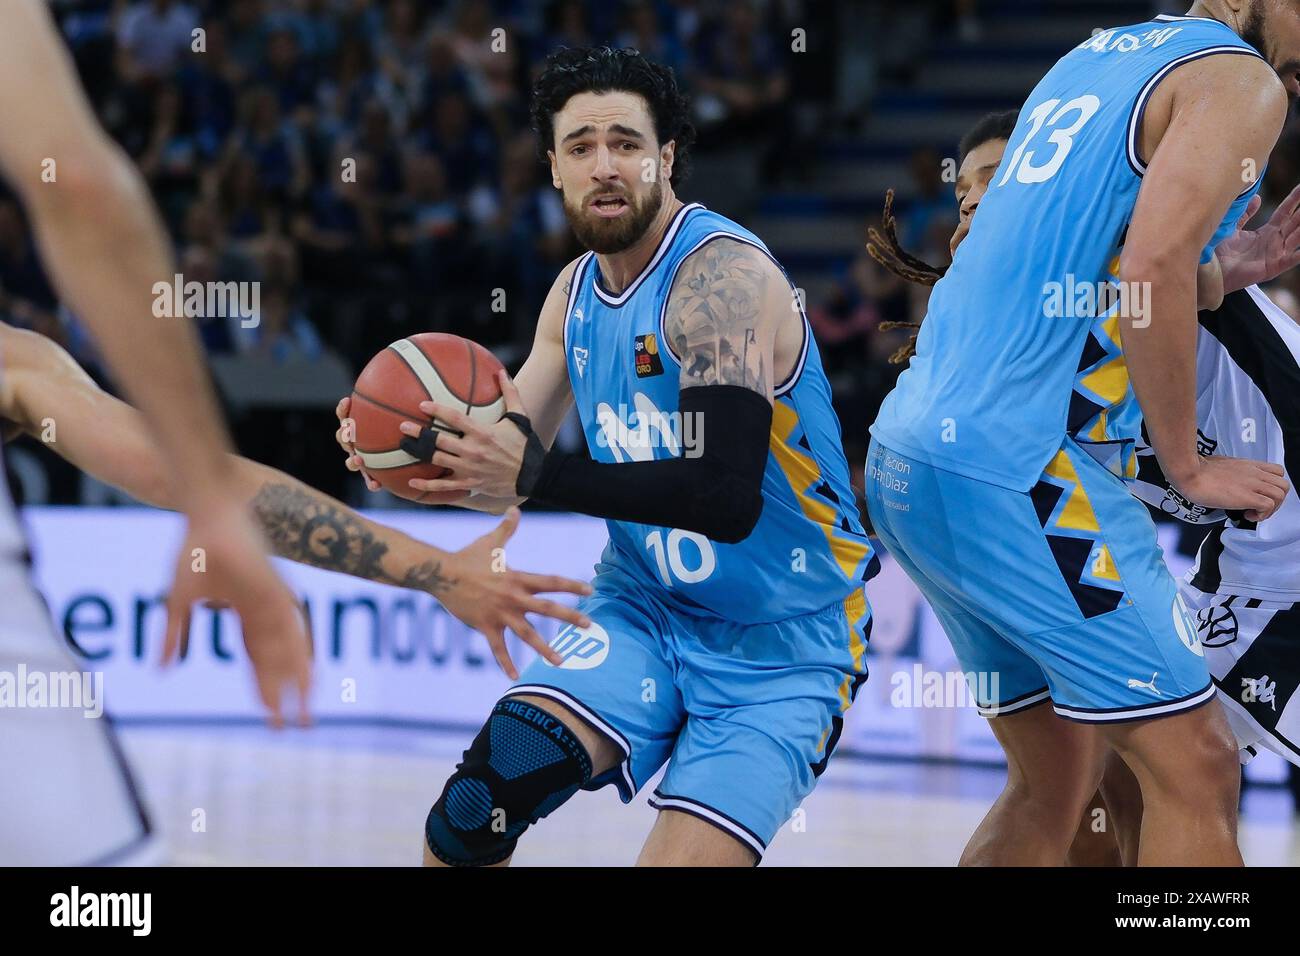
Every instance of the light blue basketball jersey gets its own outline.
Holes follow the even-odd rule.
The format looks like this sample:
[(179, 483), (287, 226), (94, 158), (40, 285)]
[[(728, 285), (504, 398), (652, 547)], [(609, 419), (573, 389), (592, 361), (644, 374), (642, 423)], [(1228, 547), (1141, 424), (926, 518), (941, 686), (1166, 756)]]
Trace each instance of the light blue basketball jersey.
[[(1070, 434), (1117, 476), (1130, 480), (1136, 473), (1135, 441), (1140, 437), (1141, 414), (1131, 388), (1119, 332), (1119, 306), (1109, 306), (1105, 290), (1117, 288), (1120, 254), (1146, 168), (1137, 148), (1144, 110), (1160, 81), (1178, 66), (1216, 54), (1260, 55), (1225, 24), (1210, 19), (1163, 16), (1147, 23), (1102, 31), (1061, 58), (1028, 98), (967, 239), (963, 242), (947, 275), (936, 285), (911, 364), (883, 405), (871, 432), (881, 443), (935, 467), (1023, 492), (1032, 488)], [(1231, 207), (1201, 261), (1208, 262), (1214, 246), (1229, 235), (1262, 180), (1263, 171)], [(1135, 313), (1141, 304), (1134, 296), (1128, 310)]]
[[(623, 521), (608, 521), (610, 541), (602, 560), (623, 570), (666, 606), (744, 624), (778, 621), (845, 603), (855, 621), (864, 609), (863, 584), (879, 567), (859, 518), (828, 383), (805, 316), (803, 352), (792, 376), (777, 388), (769, 454), (762, 486), (764, 504), (759, 523), (747, 539), (737, 544), (716, 543), (697, 533)], [(618, 296), (605, 290), (594, 253), (578, 260), (563, 329), (569, 376), (590, 453), (597, 462), (627, 462), (696, 454), (707, 437), (678, 415), (680, 364), (662, 330), (671, 285), (684, 258), (707, 243), (723, 238), (739, 240), (770, 254), (756, 235), (695, 203), (680, 209), (644, 271)]]

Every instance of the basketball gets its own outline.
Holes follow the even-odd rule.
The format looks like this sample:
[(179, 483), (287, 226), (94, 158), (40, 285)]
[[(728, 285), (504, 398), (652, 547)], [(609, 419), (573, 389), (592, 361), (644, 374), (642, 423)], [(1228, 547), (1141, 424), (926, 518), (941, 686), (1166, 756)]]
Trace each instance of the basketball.
[[(435, 479), (451, 474), (447, 469), (419, 461), (400, 448), (402, 422), (430, 423), (430, 418), (419, 410), (424, 400), (457, 407), (476, 420), (488, 424), (498, 421), (506, 409), (496, 375), (504, 367), (487, 349), (465, 338), (449, 333), (420, 333), (394, 342), (370, 360), (354, 383), (350, 414), (355, 423), (355, 447), (366, 472), (393, 494), (417, 502), (428, 495), (408, 486), (410, 479)], [(454, 431), (436, 421), (431, 423), (440, 430)]]

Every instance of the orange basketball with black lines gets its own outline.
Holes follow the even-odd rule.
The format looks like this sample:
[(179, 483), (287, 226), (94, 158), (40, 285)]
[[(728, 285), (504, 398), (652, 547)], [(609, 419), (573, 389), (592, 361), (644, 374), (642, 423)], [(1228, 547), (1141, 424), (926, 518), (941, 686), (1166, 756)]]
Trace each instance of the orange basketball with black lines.
[(448, 476), (448, 470), (416, 459), (401, 449), (400, 423), (410, 421), (449, 431), (450, 427), (431, 419), (418, 408), (423, 400), (456, 407), (484, 425), (499, 421), (506, 408), (496, 376), (503, 366), (487, 349), (465, 338), (450, 333), (421, 333), (396, 341), (371, 359), (356, 380), (349, 413), (355, 424), (354, 444), (365, 471), (394, 495), (421, 502), (428, 494), (408, 487), (411, 478), (432, 479)]

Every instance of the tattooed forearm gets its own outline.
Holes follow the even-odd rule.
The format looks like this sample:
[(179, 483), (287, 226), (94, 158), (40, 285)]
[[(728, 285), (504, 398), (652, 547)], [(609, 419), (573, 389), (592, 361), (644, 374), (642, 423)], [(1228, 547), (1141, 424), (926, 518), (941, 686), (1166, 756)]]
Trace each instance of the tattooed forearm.
[(435, 593), (444, 593), (454, 582), (441, 573), (441, 562), (431, 561), (426, 561), (416, 567), (408, 569), (399, 581), (393, 581), (401, 587)]
[(743, 386), (767, 396), (770, 376), (760, 339), (764, 318), (762, 314), (770, 264), (759, 250), (739, 242), (723, 239), (708, 244), (685, 260), (671, 290), (664, 329), (682, 364), (681, 387), (722, 384)]
[(439, 594), (455, 583), (442, 572), (441, 561), (427, 561), (396, 574), (385, 568), (384, 561), (389, 552), (389, 546), (379, 539), (363, 519), (327, 497), (290, 483), (269, 481), (262, 485), (252, 503), (256, 515), (276, 554), (294, 561), (370, 580)]

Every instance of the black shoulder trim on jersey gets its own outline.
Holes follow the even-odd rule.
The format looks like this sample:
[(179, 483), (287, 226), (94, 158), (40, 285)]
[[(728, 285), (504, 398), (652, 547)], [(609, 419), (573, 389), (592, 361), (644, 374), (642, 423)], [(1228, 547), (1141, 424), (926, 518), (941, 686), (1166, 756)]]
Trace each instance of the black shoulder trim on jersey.
[(1126, 154), (1130, 166), (1139, 178), (1145, 175), (1147, 165), (1137, 153), (1138, 135), (1151, 97), (1164, 79), (1177, 68), (1200, 59), (1216, 55), (1247, 55), (1262, 59), (1261, 55), (1251, 47), (1225, 45), (1212, 47), (1193, 52), (1165, 64), (1142, 88), (1131, 112), (1126, 137)]

